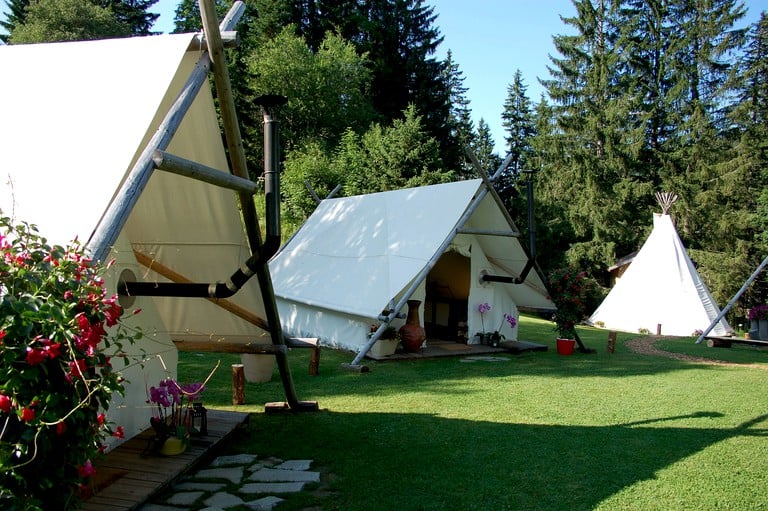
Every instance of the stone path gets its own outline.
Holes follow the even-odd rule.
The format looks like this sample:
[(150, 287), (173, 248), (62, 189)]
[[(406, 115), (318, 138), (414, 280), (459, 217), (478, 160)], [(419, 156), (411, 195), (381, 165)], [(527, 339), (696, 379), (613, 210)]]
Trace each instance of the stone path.
[(309, 470), (312, 460), (291, 460), (285, 461), (274, 458), (259, 459), (255, 454), (241, 454), (230, 456), (221, 456), (213, 460), (211, 464), (187, 475), (172, 486), (171, 491), (164, 492), (160, 497), (140, 507), (138, 511), (225, 511), (229, 509), (249, 509), (263, 511), (271, 510), (280, 503), (287, 494), (302, 491), (307, 483), (320, 483), (320, 473)]

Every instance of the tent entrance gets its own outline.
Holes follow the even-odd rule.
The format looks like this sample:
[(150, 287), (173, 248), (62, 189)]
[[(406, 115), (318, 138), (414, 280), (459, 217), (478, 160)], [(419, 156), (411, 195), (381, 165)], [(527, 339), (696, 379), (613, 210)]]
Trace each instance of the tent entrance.
[(429, 338), (465, 342), (467, 337), (467, 311), (470, 286), (470, 258), (453, 251), (443, 253), (426, 278), (426, 293), (424, 311), (424, 320), (426, 333)]

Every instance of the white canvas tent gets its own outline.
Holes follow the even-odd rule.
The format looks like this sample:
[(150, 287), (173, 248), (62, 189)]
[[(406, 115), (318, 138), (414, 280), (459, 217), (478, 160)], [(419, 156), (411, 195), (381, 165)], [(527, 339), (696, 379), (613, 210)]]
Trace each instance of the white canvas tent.
[[(482, 274), (518, 277), (528, 261), (528, 256), (516, 237), (508, 235), (516, 231), (480, 179), (358, 196), (324, 200), (296, 234), (269, 264), (284, 330), (292, 335), (316, 337), (324, 344), (359, 352), (366, 344), (372, 325), (379, 325), (382, 312), (411, 297), (422, 301), (421, 322), (445, 323), (451, 307), (461, 306), (460, 317), (468, 322), (469, 337), (482, 330), (491, 331), (498, 329), (505, 312), (518, 317), (518, 307), (542, 310), (555, 309), (537, 271), (530, 272), (523, 284), (482, 282)], [(483, 302), (491, 304), (492, 310), (482, 319), (476, 307)], [(509, 339), (517, 339), (517, 330), (503, 324), (502, 333)]]
[[(5, 79), (0, 80), (0, 111), (4, 112), (0, 129), (0, 207), (4, 214), (36, 225), (51, 243), (65, 244), (76, 237), (90, 242), (94, 234), (106, 229), (104, 215), (122, 189), (129, 174), (199, 63), (203, 52), (194, 33), (113, 40), (0, 47), (0, 65)], [(154, 170), (103, 260), (117, 261), (106, 277), (107, 292), (115, 294), (120, 273), (128, 269), (143, 282), (168, 282), (167, 271), (195, 282), (215, 282), (228, 278), (250, 254), (235, 192), (175, 174)], [(124, 427), (127, 439), (150, 425), (146, 388), (167, 376), (177, 377), (177, 353), (172, 340), (212, 340), (255, 341), (268, 335), (264, 330), (203, 298), (188, 298), (139, 297), (128, 307), (142, 312), (125, 320), (127, 324), (141, 328), (146, 336), (129, 351), (138, 356), (143, 350), (148, 355), (143, 367), (136, 364), (125, 370), (127, 389), (125, 399), (115, 396), (108, 419)], [(204, 67), (202, 85), (166, 148), (170, 153), (230, 174), (214, 105)], [(255, 277), (228, 301), (244, 311), (264, 318), (264, 306)]]
[[(720, 311), (689, 257), (669, 214), (654, 214), (652, 231), (629, 267), (589, 319), (591, 324), (609, 329), (636, 333), (642, 329), (655, 334), (659, 324), (661, 334), (677, 336), (693, 336), (707, 328), (718, 315)], [(723, 318), (713, 329), (714, 335), (726, 335), (731, 328)]]

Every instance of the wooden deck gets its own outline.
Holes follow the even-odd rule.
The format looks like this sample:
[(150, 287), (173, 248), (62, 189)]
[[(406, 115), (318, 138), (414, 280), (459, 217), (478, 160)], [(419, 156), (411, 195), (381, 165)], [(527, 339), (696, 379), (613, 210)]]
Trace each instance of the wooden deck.
[(83, 507), (83, 511), (124, 511), (135, 510), (152, 496), (166, 487), (178, 477), (209, 458), (212, 452), (237, 429), (248, 422), (249, 413), (220, 411), (209, 409), (207, 413), (208, 419), (208, 435), (193, 438), (190, 446), (183, 454), (169, 457), (145, 454), (146, 448), (154, 433), (149, 429), (122, 444), (110, 452), (96, 467), (95, 495), (86, 500)]
[(451, 357), (498, 354), (507, 353), (521, 353), (527, 351), (547, 351), (547, 346), (541, 344), (525, 341), (504, 341), (498, 347), (476, 344), (468, 344), (429, 338), (427, 342), (427, 347), (416, 353), (407, 353), (400, 350), (394, 354), (386, 356), (376, 356), (369, 353), (365, 356), (370, 359), (380, 361), (393, 360), (410, 360), (428, 358)]
[(768, 341), (753, 339), (749, 339), (734, 337), (706, 336), (708, 347), (730, 348), (734, 344), (742, 344), (751, 345), (757, 347), (768, 347)]

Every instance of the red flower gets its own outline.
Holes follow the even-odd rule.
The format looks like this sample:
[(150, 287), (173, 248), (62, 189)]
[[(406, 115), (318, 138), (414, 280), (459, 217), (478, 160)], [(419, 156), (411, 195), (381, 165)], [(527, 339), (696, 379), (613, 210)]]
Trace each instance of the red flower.
[(91, 460), (87, 460), (84, 465), (78, 467), (78, 473), (81, 478), (86, 478), (91, 476), (96, 473), (96, 471), (92, 464)]
[(125, 435), (123, 426), (118, 426), (116, 430), (113, 434), (113, 436), (120, 439), (124, 439)]
[(86, 364), (84, 359), (78, 359), (75, 361), (70, 361), (69, 366), (70, 370), (69, 375), (72, 376), (83, 378), (86, 371)]
[(25, 407), (22, 409), (21, 416), (21, 420), (28, 423), (35, 419), (35, 411), (31, 408)]
[(105, 414), (103, 413), (99, 413), (97, 416), (97, 421), (99, 426), (101, 426), (104, 424), (105, 420)]
[(105, 311), (106, 321), (107, 326), (111, 327), (117, 324), (119, 318), (122, 313), (122, 308), (117, 302), (117, 295), (114, 295), (112, 298), (104, 300), (104, 303), (107, 307)]
[(7, 413), (9, 413), (12, 406), (12, 403), (11, 398), (6, 395), (2, 394), (0, 394), (0, 411)]
[(26, 362), (31, 366), (37, 365), (41, 363), (46, 359), (46, 355), (45, 351), (38, 349), (27, 347)]
[(64, 421), (59, 421), (56, 425), (56, 434), (60, 436), (61, 435), (67, 430), (67, 427)]

